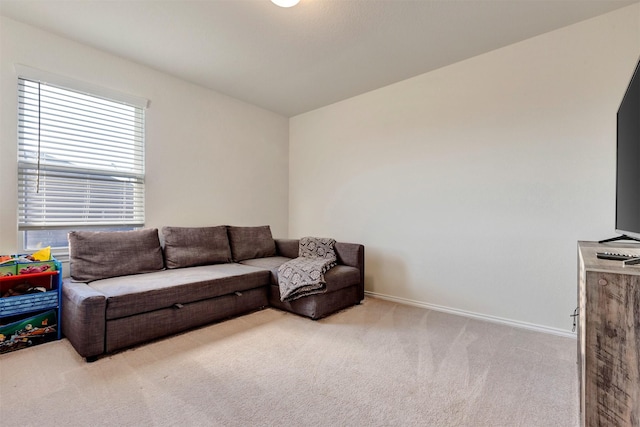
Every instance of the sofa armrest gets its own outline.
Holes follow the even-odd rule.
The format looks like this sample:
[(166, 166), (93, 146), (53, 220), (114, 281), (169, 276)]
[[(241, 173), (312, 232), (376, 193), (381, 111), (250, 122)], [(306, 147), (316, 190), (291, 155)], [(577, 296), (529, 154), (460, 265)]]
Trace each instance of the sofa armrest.
[(73, 282), (65, 278), (62, 289), (62, 314), (61, 324), (63, 333), (79, 354), (83, 357), (90, 358), (104, 353), (105, 331), (106, 296), (84, 283)]
[(290, 258), (297, 258), (299, 253), (299, 239), (275, 239), (277, 255)]
[(364, 246), (360, 244), (337, 242), (335, 248), (338, 264), (340, 264), (358, 268), (360, 272), (361, 300), (364, 299), (364, 268), (365, 270)]

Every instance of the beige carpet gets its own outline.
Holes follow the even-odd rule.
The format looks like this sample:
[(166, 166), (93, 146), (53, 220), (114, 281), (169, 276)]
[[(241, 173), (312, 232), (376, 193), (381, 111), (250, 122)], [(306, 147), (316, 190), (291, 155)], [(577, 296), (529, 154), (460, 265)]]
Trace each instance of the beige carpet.
[(269, 309), (128, 350), (88, 364), (81, 359), (65, 339), (0, 356), (0, 425), (5, 426), (360, 426), (578, 426), (578, 408), (575, 340), (523, 330), (369, 298), (362, 304), (317, 322)]

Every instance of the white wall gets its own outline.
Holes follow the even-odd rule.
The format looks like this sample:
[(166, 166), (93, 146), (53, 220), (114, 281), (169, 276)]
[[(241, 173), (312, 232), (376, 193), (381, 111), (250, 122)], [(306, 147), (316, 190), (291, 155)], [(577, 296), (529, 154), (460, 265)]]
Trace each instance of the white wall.
[(150, 99), (150, 106), (146, 114), (146, 226), (159, 228), (165, 225), (190, 226), (227, 224), (242, 225), (271, 225), (274, 236), (286, 238), (288, 221), (288, 118), (279, 115), (189, 83), (109, 54), (32, 27), (1, 17), (0, 26), (0, 226), (0, 253), (14, 253), (19, 250), (17, 238), (17, 77), (14, 70), (14, 62), (113, 90)]
[(576, 241), (602, 239), (614, 236), (615, 142), (615, 113), (640, 53), (640, 4), (564, 28), (290, 119), (289, 236), (324, 235), (343, 241), (362, 242), (366, 247), (366, 290), (412, 303), (489, 316), (560, 333), (571, 328), (569, 315), (576, 306)]

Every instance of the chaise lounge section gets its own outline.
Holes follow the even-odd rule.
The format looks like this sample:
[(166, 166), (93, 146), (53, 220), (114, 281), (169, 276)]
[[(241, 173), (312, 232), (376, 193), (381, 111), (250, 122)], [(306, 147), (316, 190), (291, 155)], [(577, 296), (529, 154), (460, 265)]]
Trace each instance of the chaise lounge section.
[(250, 227), (218, 226), (193, 228), (167, 227), (162, 228), (163, 246), (157, 228), (122, 232), (73, 232), (69, 234), (71, 274), (63, 283), (62, 330), (78, 353), (89, 361), (95, 360), (98, 356), (199, 326), (262, 309), (269, 306), (308, 317), (315, 320), (361, 302), (364, 298), (364, 247), (359, 244), (336, 242), (337, 265), (325, 274), (326, 292), (286, 302), (280, 300), (277, 274), (279, 266), (298, 255), (298, 239), (273, 239), (269, 226)]

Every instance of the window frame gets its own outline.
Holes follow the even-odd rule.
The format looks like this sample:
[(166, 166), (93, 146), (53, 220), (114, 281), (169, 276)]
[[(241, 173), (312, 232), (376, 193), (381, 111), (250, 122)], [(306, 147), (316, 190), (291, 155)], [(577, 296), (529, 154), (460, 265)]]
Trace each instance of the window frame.
[[(144, 225), (145, 217), (144, 213), (145, 199), (144, 183), (146, 174), (145, 167), (145, 111), (148, 107), (149, 101), (143, 98), (126, 94), (66, 77), (57, 75), (18, 64), (14, 64), (16, 75), (17, 104), (20, 106), (21, 95), (20, 94), (21, 80), (26, 80), (43, 84), (86, 95), (91, 97), (126, 105), (140, 110), (141, 118), (141, 154), (142, 161), (141, 221), (126, 225), (121, 223), (110, 225), (73, 225), (63, 227), (59, 226), (25, 227), (20, 225), (21, 217), (20, 212), (21, 208), (20, 191), (18, 187), (18, 198), (17, 202), (18, 214), (18, 243), (21, 250), (27, 252), (36, 248), (27, 246), (28, 238), (26, 233), (40, 229), (44, 230), (65, 229), (120, 229), (133, 229)], [(22, 112), (18, 111), (16, 123), (18, 127), (17, 140), (17, 150), (18, 154), (17, 165), (19, 178), (21, 173), (20, 160), (21, 144), (20, 124), (23, 117)], [(51, 249), (57, 257), (64, 258), (68, 255), (68, 245)], [(40, 109), (38, 115), (43, 114)], [(17, 183), (20, 185), (20, 178)]]

